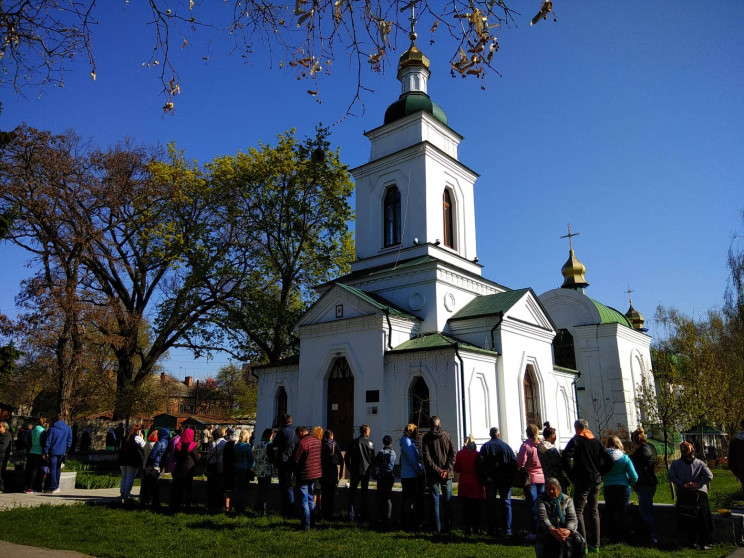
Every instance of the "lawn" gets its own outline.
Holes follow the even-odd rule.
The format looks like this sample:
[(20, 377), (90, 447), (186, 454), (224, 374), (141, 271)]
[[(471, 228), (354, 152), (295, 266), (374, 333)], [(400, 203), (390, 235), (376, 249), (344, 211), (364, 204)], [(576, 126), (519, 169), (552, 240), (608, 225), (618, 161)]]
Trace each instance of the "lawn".
[[(15, 543), (76, 551), (100, 557), (132, 557), (155, 556), (161, 557), (300, 556), (307, 558), (316, 556), (373, 557), (465, 557), (489, 555), (507, 558), (534, 558), (534, 549), (529, 546), (509, 546), (496, 544), (484, 536), (466, 538), (456, 531), (451, 537), (439, 538), (428, 534), (397, 531), (379, 532), (341, 523), (320, 526), (308, 532), (299, 531), (299, 521), (286, 521), (276, 516), (265, 518), (236, 517), (193, 513), (171, 516), (117, 507), (76, 505), (55, 507), (19, 508), (0, 513), (0, 538)], [(607, 558), (724, 557), (734, 550), (732, 546), (717, 546), (713, 551), (661, 550), (612, 545), (604, 548), (601, 555)]]

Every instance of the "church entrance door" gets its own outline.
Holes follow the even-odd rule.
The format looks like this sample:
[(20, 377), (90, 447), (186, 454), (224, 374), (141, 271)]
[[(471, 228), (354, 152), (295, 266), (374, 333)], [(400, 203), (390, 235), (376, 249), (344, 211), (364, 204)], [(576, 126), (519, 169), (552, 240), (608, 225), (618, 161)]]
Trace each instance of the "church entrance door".
[(328, 379), (327, 394), (327, 411), (326, 420), (327, 428), (334, 432), (334, 437), (342, 450), (346, 452), (355, 436), (354, 415), (354, 378), (348, 363), (344, 357), (336, 359)]

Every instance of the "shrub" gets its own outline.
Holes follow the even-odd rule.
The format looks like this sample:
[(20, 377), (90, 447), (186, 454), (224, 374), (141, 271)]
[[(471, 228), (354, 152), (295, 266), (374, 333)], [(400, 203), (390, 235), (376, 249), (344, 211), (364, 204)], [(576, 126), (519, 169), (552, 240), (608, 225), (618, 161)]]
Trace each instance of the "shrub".
[(76, 479), (76, 488), (85, 489), (98, 489), (115, 488), (119, 486), (121, 481), (120, 477), (84, 472), (78, 472)]

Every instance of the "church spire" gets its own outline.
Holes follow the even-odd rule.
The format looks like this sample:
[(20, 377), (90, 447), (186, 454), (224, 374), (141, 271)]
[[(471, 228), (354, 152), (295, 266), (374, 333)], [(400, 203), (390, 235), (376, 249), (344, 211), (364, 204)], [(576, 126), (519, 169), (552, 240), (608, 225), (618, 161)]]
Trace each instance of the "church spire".
[(401, 81), (402, 87), (401, 95), (414, 91), (427, 93), (427, 81), (430, 74), (430, 61), (417, 47), (415, 42), (417, 38), (415, 27), (416, 20), (415, 15), (415, 6), (417, 2), (415, 0), (410, 2), (409, 7), (411, 11), (410, 20), (411, 24), (409, 36), (411, 43), (410, 47), (402, 54), (399, 61), (397, 78)]
[(572, 233), (570, 223), (568, 223), (568, 234), (559, 238), (568, 238), (570, 247), (569, 254), (569, 258), (563, 266), (561, 270), (564, 280), (561, 288), (572, 289), (584, 293), (586, 288), (589, 284), (584, 277), (587, 268), (576, 258), (572, 244), (572, 238), (579, 235), (581, 233)]

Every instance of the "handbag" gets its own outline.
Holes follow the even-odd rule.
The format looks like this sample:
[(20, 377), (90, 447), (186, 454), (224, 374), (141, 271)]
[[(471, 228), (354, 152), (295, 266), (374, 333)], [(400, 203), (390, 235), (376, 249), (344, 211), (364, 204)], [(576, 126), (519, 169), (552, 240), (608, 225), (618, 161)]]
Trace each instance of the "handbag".
[(522, 488), (529, 483), (529, 474), (526, 468), (522, 467), (517, 469), (515, 473), (512, 485), (513, 487)]
[(680, 490), (677, 495), (676, 510), (678, 515), (684, 518), (690, 518), (694, 519), (698, 517), (700, 510), (699, 495), (696, 490)]

